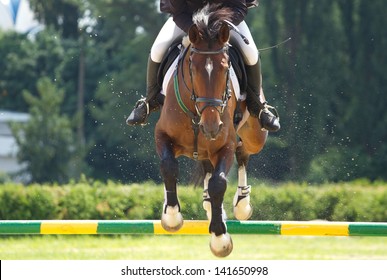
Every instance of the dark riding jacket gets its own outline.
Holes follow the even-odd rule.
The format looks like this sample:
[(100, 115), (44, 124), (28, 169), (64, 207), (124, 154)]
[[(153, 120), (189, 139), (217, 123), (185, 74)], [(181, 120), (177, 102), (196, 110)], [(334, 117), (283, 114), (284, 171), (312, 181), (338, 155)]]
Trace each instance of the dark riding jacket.
[(188, 30), (192, 24), (192, 16), (194, 12), (203, 7), (208, 3), (218, 3), (225, 7), (231, 8), (235, 11), (235, 15), (232, 22), (236, 25), (240, 24), (244, 19), (246, 17), (248, 8), (258, 6), (258, 0), (160, 0), (160, 9), (162, 12), (171, 14), (176, 25), (184, 31), (188, 33)]

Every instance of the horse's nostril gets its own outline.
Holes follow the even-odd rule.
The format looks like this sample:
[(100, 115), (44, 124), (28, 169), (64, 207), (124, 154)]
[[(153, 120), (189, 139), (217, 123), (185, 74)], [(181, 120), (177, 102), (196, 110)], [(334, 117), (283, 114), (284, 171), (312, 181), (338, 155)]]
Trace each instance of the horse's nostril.
[(220, 122), (219, 127), (219, 133), (222, 129), (224, 124), (222, 123), (224, 122)]
[(202, 133), (203, 132), (204, 133), (205, 132), (204, 127), (205, 126), (201, 123), (199, 123), (199, 127)]

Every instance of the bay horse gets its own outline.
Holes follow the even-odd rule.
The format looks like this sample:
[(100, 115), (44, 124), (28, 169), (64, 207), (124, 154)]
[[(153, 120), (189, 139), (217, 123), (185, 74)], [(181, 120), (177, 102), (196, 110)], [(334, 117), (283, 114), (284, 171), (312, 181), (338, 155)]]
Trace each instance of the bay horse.
[[(210, 221), (209, 230), (211, 234), (210, 249), (215, 256), (222, 257), (228, 256), (234, 247), (225, 223), (225, 214), (223, 208), (223, 200), (227, 185), (227, 176), (233, 163), (235, 154), (238, 165), (238, 187), (234, 199), (234, 214), (236, 218), (241, 220), (248, 219), (251, 215), (252, 211), (249, 194), (251, 189), (247, 184), (246, 166), (250, 155), (257, 153), (263, 148), (267, 137), (267, 131), (262, 131), (258, 119), (250, 116), (247, 110), (245, 101), (238, 101), (230, 77), (229, 39), (231, 30), (228, 22), (232, 21), (232, 9), (208, 5), (193, 16), (193, 25), (189, 28), (188, 36), (190, 43), (181, 53), (172, 78), (166, 82), (166, 95), (159, 119), (155, 128), (156, 149), (161, 161), (160, 170), (165, 186), (165, 193), (164, 204), (161, 217), (161, 223), (164, 229), (170, 232), (178, 231), (184, 223), (177, 194), (178, 164), (177, 157), (184, 156), (197, 160), (202, 164), (205, 173), (204, 184), (203, 206)], [(238, 103), (244, 118), (238, 125), (234, 125), (234, 115)]]

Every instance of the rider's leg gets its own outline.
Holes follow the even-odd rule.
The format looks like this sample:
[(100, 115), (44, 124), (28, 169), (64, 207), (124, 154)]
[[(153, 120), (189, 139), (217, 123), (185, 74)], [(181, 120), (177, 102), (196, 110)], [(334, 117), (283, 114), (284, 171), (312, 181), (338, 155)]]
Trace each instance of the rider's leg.
[[(263, 94), (262, 85), (262, 78), (261, 73), (260, 58), (255, 65), (246, 65), (247, 83), (247, 95), (246, 100), (249, 111), (252, 116), (259, 118), (262, 128), (273, 132), (278, 131), (280, 128), (279, 118), (276, 110), (273, 106), (268, 105)], [(274, 115), (270, 110), (271, 108), (274, 112)]]
[(138, 100), (133, 110), (126, 121), (128, 125), (132, 125), (145, 124), (150, 112), (157, 110), (159, 108), (159, 104), (157, 101), (157, 95), (160, 93), (161, 89), (157, 82), (157, 77), (160, 64), (166, 52), (172, 43), (181, 38), (185, 35), (184, 31), (177, 27), (172, 18), (169, 18), (160, 31), (153, 45), (148, 59), (147, 70), (147, 91), (146, 96)]
[[(242, 21), (237, 27), (242, 34), (248, 39), (249, 43), (247, 45), (239, 35), (232, 31), (231, 34), (231, 43), (236, 46), (241, 50), (246, 66), (248, 88), (247, 93), (247, 104), (250, 114), (255, 117), (259, 118), (262, 128), (271, 131), (278, 131), (280, 128), (279, 118), (274, 107), (268, 105), (265, 99), (262, 88), (262, 80), (260, 60), (258, 51), (246, 22)], [(274, 110), (274, 115), (270, 110)]]
[(150, 54), (148, 58), (147, 71), (147, 80), (146, 78), (147, 88), (146, 96), (137, 101), (135, 107), (129, 116), (126, 121), (128, 125), (133, 125), (144, 124), (150, 112), (157, 110), (159, 108), (159, 104), (156, 99), (157, 94), (159, 93), (161, 89), (157, 82), (157, 77), (160, 64), (153, 61)]

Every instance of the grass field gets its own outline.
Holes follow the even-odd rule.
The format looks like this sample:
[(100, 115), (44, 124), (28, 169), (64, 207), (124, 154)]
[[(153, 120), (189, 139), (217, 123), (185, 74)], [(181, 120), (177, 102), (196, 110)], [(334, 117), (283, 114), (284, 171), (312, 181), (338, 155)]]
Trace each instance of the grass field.
[[(171, 260), (175, 259), (186, 260), (216, 260), (208, 248), (209, 236), (148, 236), (132, 235), (110, 236), (70, 235), (46, 235), (42, 236), (15, 236), (11, 237), (5, 236), (0, 237), (0, 260), (30, 260), (34, 259), (45, 260), (113, 260), (123, 259), (128, 260)], [(250, 235), (233, 235), (234, 250), (227, 259), (290, 260), (387, 260), (387, 237), (317, 237)]]

